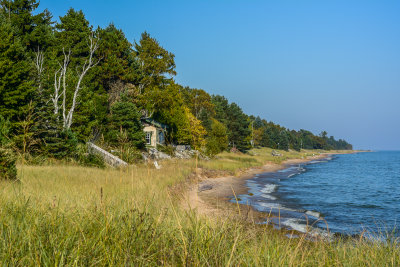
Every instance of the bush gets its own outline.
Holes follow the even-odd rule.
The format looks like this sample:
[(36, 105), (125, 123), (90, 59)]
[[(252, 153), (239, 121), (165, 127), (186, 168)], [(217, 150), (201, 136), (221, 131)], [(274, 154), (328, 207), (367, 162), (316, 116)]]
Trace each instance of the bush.
[(161, 152), (165, 153), (171, 156), (174, 156), (175, 148), (173, 146), (169, 145), (162, 145), (158, 144), (157, 146), (157, 150)]
[(4, 148), (0, 148), (0, 179), (12, 180), (16, 180), (17, 179), (16, 158), (15, 154), (9, 149)]
[(79, 162), (81, 164), (85, 166), (92, 167), (105, 168), (105, 163), (102, 157), (98, 156), (99, 155), (88, 154), (88, 155), (82, 158)]
[(225, 125), (214, 119), (212, 121), (211, 130), (207, 139), (206, 150), (208, 155), (211, 156), (215, 155), (227, 149), (228, 145), (227, 129), (226, 129)]
[(78, 144), (76, 148), (76, 158), (79, 163), (84, 166), (92, 167), (105, 168), (105, 163), (102, 157), (98, 155), (89, 154), (87, 146), (84, 144)]
[(105, 135), (107, 141), (113, 146), (119, 146), (121, 143), (128, 144), (128, 143), (132, 146), (138, 148), (145, 148), (143, 127), (140, 120), (140, 114), (135, 105), (127, 100), (126, 101), (118, 102), (114, 103), (111, 107), (111, 114), (109, 117), (109, 124), (107, 127), (107, 131)]
[(139, 150), (135, 147), (129, 144), (124, 144), (116, 149), (112, 154), (113, 154), (121, 159), (126, 162), (131, 164), (134, 163), (140, 162), (143, 159), (141, 151)]
[(17, 179), (16, 156), (11, 149), (7, 148), (11, 146), (11, 140), (8, 138), (11, 127), (10, 121), (6, 120), (0, 115), (0, 179), (14, 180)]
[(60, 133), (54, 132), (48, 135), (45, 141), (45, 149), (46, 153), (49, 157), (53, 157), (59, 159), (72, 158), (75, 154), (77, 149), (78, 141), (76, 135), (70, 130), (65, 130)]

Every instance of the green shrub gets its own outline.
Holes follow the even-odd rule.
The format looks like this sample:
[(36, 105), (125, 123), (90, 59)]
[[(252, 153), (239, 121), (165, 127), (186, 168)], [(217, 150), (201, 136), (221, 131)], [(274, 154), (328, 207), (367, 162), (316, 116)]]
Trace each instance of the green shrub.
[(125, 144), (120, 147), (116, 149), (114, 153), (112, 153), (123, 160), (128, 163), (137, 163), (141, 161), (142, 161), (142, 155), (140, 150), (139, 150), (135, 147), (129, 144)]
[(10, 122), (0, 115), (0, 179), (14, 180), (17, 179), (16, 156), (11, 149), (8, 148), (11, 146), (11, 141), (9, 138), (9, 134), (11, 127)]
[(0, 148), (0, 179), (12, 180), (16, 180), (17, 179), (16, 158), (15, 154), (9, 149), (4, 148)]
[(211, 130), (207, 139), (206, 150), (208, 155), (212, 156), (217, 154), (227, 149), (228, 145), (228, 141), (227, 130), (225, 126), (225, 125), (214, 119), (212, 121)]
[(46, 155), (58, 159), (73, 158), (76, 153), (78, 142), (75, 132), (74, 134), (71, 130), (64, 130), (66, 131), (58, 132), (55, 131), (50, 134), (50, 131), (46, 138), (45, 143), (45, 147)]
[(98, 156), (99, 155), (88, 154), (88, 155), (82, 158), (79, 162), (81, 164), (85, 166), (92, 167), (105, 168), (105, 163), (102, 157)]
[(165, 153), (171, 156), (174, 156), (175, 148), (173, 146), (169, 145), (162, 145), (158, 144), (157, 146), (157, 150), (161, 152)]
[(76, 146), (76, 159), (81, 165), (91, 167), (105, 168), (105, 163), (102, 157), (98, 155), (89, 154), (87, 145), (81, 143)]

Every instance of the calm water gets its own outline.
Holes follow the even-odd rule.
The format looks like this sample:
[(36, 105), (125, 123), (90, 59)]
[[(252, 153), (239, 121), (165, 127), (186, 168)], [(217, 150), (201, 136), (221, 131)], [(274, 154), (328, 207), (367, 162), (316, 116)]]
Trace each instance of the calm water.
[[(326, 228), (325, 223), (318, 219), (324, 218), (332, 231), (350, 234), (360, 233), (364, 229), (374, 232), (398, 230), (400, 222), (400, 152), (372, 152), (347, 155), (335, 155), (325, 160), (311, 162), (311, 164), (290, 166), (286, 169), (276, 173), (268, 173), (260, 174), (246, 182), (249, 189), (249, 194), (239, 196), (241, 203), (248, 203), (258, 210), (280, 214), (279, 225), (288, 228), (303, 230), (308, 218), (308, 225), (313, 223), (320, 228)], [(275, 219), (274, 223), (279, 224)]]

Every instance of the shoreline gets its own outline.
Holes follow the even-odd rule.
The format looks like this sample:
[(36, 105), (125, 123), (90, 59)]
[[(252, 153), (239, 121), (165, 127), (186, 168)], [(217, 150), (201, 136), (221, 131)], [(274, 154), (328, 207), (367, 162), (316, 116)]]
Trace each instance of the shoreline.
[[(277, 217), (272, 214), (255, 210), (252, 206), (247, 204), (233, 203), (229, 200), (242, 194), (247, 194), (249, 189), (246, 185), (246, 181), (258, 174), (269, 172), (276, 172), (287, 168), (291, 165), (306, 163), (316, 160), (323, 159), (336, 154), (353, 154), (363, 152), (354, 150), (353, 151), (325, 153), (321, 153), (316, 155), (301, 159), (292, 159), (286, 160), (279, 164), (268, 162), (260, 167), (253, 167), (245, 170), (237, 176), (228, 176), (224, 175), (215, 177), (209, 175), (206, 170), (198, 169), (195, 175), (196, 180), (191, 183), (188, 190), (183, 204), (185, 208), (194, 209), (200, 214), (204, 215), (210, 218), (224, 218), (237, 219), (249, 222), (256, 223), (264, 222), (269, 218)], [(290, 230), (290, 232), (299, 232), (294, 230)], [(281, 230), (288, 230), (283, 228)]]

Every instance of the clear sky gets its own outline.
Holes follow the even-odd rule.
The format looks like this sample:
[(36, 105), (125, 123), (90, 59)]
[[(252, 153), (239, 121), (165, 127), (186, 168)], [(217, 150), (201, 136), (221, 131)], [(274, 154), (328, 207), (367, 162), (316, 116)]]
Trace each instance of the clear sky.
[(147, 31), (160, 42), (163, 47), (175, 54), (178, 75), (175, 80), (180, 84), (203, 89), (212, 94), (221, 94), (240, 105), (247, 114), (257, 115), (291, 129), (303, 128), (318, 133), (323, 130), (336, 137), (345, 139), (360, 149), (400, 149), (400, 1), (370, 1), (282, 1), (220, 1), (192, 0), (188, 1), (74, 0), (41, 0), (40, 10), (48, 8), (56, 20), (71, 7), (83, 10), (92, 25), (104, 27), (111, 22), (123, 30), (130, 41), (139, 40), (141, 32)]

